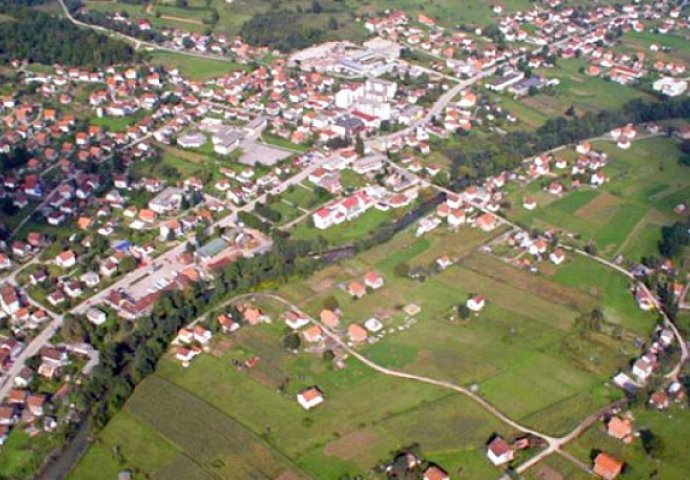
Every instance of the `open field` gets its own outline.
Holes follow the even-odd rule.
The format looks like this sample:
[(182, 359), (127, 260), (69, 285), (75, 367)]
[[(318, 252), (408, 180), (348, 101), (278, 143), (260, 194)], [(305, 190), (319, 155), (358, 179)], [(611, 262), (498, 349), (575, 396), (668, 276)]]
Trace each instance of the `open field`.
[[(660, 227), (683, 218), (673, 212), (673, 207), (682, 202), (690, 202), (690, 169), (679, 164), (678, 159), (681, 153), (674, 140), (660, 137), (641, 140), (634, 143), (630, 150), (620, 150), (611, 142), (595, 142), (592, 148), (609, 154), (609, 162), (603, 171), (611, 178), (610, 182), (596, 190), (587, 187), (568, 193), (559, 198), (541, 191), (548, 181), (534, 181), (528, 187), (514, 190), (509, 194), (513, 208), (508, 213), (510, 217), (527, 226), (541, 228), (555, 227), (580, 235), (584, 241), (593, 240), (600, 252), (610, 257), (621, 254), (632, 260), (639, 260), (642, 255), (657, 255), (656, 243), (660, 237)], [(527, 211), (521, 205), (524, 194), (536, 197), (539, 206), (533, 211)], [(562, 151), (556, 155), (566, 157), (569, 151)]]
[(244, 68), (242, 66), (228, 61), (204, 59), (188, 55), (166, 52), (153, 52), (151, 55), (151, 63), (155, 65), (163, 65), (170, 69), (178, 69), (182, 75), (193, 80), (206, 80), (212, 78), (219, 77), (227, 73)]
[[(469, 400), (444, 389), (384, 376), (349, 358), (343, 370), (336, 370), (317, 353), (287, 354), (281, 341), (287, 330), (279, 315), (285, 308), (269, 300), (257, 302), (273, 319), (273, 323), (244, 328), (234, 336), (222, 338), (212, 352), (203, 354), (186, 369), (166, 355), (154, 375), (146, 380), (85, 456), (71, 478), (89, 479), (97, 467), (109, 472), (126, 467), (151, 478), (215, 478), (241, 471), (243, 478), (273, 478), (287, 471), (294, 478), (339, 478), (347, 474), (377, 478), (370, 470), (398, 449), (416, 443), (425, 457), (473, 479), (494, 479), (499, 473), (484, 457), (485, 441), (495, 432), (510, 437), (513, 433)], [(376, 316), (383, 322), (385, 335), (378, 343), (362, 346), (359, 351), (381, 365), (468, 385), (477, 384), (480, 394), (515, 419), (551, 434), (564, 434), (594, 409), (619, 397), (618, 390), (604, 385), (614, 369), (626, 364), (633, 350), (626, 342), (604, 335), (577, 335), (571, 327), (575, 317), (600, 305), (609, 321), (619, 323), (624, 331), (648, 333), (654, 319), (637, 311), (624, 279), (593, 271), (588, 260), (571, 260), (551, 277), (516, 270), (476, 250), (503, 230), (488, 234), (467, 228), (453, 234), (443, 227), (419, 239), (406, 229), (387, 243), (318, 272), (310, 278), (282, 286), (277, 293), (317, 316), (325, 298), (333, 296), (341, 306), (343, 325)], [(372, 269), (385, 278), (385, 286), (354, 301), (341, 287)], [(297, 391), (314, 384), (325, 392), (325, 404), (305, 413), (294, 400)], [(487, 296), (487, 308), (467, 320), (459, 320), (455, 307), (475, 292)], [(395, 276), (395, 266), (402, 262), (429, 272), (425, 282)], [(436, 274), (432, 262), (441, 255), (449, 255), (457, 264)], [(233, 368), (232, 360), (242, 361), (256, 355), (261, 359), (256, 367), (243, 371)], [(413, 301), (422, 309), (412, 320), (400, 309)], [(127, 444), (122, 439), (133, 430), (145, 445)], [(596, 276), (604, 283), (596, 288), (585, 288), (583, 279)], [(114, 446), (120, 446), (120, 457), (112, 456)]]

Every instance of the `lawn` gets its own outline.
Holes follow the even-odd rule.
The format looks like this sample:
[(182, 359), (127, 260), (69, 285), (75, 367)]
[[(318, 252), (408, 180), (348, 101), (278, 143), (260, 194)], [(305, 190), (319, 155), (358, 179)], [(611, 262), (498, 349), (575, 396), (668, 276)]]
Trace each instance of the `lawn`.
[(206, 80), (218, 77), (231, 72), (243, 69), (244, 67), (230, 61), (214, 60), (196, 57), (179, 53), (163, 52), (152, 52), (150, 60), (153, 65), (162, 65), (169, 69), (178, 69), (182, 75), (192, 80)]
[(105, 116), (101, 117), (90, 117), (88, 122), (92, 125), (96, 125), (113, 132), (125, 132), (129, 126), (134, 125), (140, 121), (146, 114), (145, 110), (140, 110), (131, 115), (120, 117)]

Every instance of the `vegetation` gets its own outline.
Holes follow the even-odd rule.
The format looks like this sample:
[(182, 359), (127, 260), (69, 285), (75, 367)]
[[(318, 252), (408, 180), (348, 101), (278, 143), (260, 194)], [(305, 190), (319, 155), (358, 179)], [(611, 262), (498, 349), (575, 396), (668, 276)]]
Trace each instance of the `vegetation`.
[(242, 26), (240, 33), (245, 41), (253, 45), (264, 46), (282, 51), (287, 51), (304, 48), (323, 40), (325, 31), (317, 28), (305, 26), (301, 21), (302, 14), (280, 11), (273, 11), (258, 14), (253, 17)]
[(16, 21), (0, 23), (0, 61), (6, 62), (13, 59), (20, 59), (49, 65), (54, 63), (76, 66), (99, 66), (131, 62), (135, 59), (135, 51), (128, 45), (92, 31), (78, 28), (65, 19), (53, 17), (44, 13), (19, 9), (9, 9), (7, 5), (1, 5), (0, 10), (4, 13), (11, 12)]

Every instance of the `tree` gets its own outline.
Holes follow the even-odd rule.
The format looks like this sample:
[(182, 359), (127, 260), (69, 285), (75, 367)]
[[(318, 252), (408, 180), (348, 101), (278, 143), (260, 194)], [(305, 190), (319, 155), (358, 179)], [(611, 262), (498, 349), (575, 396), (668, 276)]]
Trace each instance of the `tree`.
[(87, 341), (87, 335), (82, 322), (79, 318), (71, 314), (66, 314), (62, 325), (60, 329), (60, 334), (66, 341), (74, 343)]
[(284, 337), (283, 344), (285, 349), (293, 351), (299, 349), (301, 345), (301, 340), (299, 334), (296, 332), (292, 332)]
[(323, 9), (323, 8), (319, 2), (317, 1), (319, 0), (313, 0), (311, 7), (311, 12), (315, 14), (319, 14), (322, 13)]
[(657, 459), (661, 458), (664, 452), (665, 448), (665, 444), (662, 438), (652, 432), (648, 429), (644, 429), (640, 431), (640, 435), (642, 442), (643, 448), (646, 454), (652, 458)]
[(339, 307), (339, 303), (337, 299), (333, 296), (327, 296), (323, 301), (323, 307), (328, 310), (337, 310)]
[(361, 137), (362, 136), (357, 135), (355, 145), (355, 149), (358, 156), (364, 156), (365, 150), (365, 148), (364, 143)]
[(471, 314), (471, 310), (467, 307), (465, 303), (461, 303), (458, 307), (458, 313), (460, 317), (462, 320), (466, 320), (470, 318)]

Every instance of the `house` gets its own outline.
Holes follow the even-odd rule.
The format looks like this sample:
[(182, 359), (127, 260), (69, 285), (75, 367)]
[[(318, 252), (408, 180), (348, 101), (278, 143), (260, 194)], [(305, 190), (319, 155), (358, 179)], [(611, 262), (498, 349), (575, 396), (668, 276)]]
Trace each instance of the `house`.
[(622, 418), (618, 416), (613, 416), (609, 421), (607, 425), (607, 433), (614, 438), (621, 440), (625, 443), (631, 443), (633, 439), (633, 434), (632, 421), (628, 418)]
[(92, 323), (97, 326), (102, 325), (106, 320), (106, 316), (105, 312), (96, 308), (90, 308), (86, 314), (86, 318)]
[(298, 393), (297, 398), (298, 403), (306, 410), (313, 408), (322, 403), (324, 400), (322, 392), (316, 387), (310, 387)]
[(263, 322), (269, 317), (265, 316), (260, 309), (248, 307), (243, 312), (243, 318), (248, 324), (253, 326)]
[(222, 314), (218, 316), (217, 320), (223, 332), (227, 333), (231, 333), (236, 331), (240, 328), (240, 324), (234, 321), (230, 315)]
[(28, 367), (23, 367), (20, 371), (13, 379), (14, 386), (18, 388), (27, 388), (33, 379), (34, 375), (33, 371)]
[(654, 300), (649, 292), (645, 288), (637, 287), (635, 294), (635, 298), (639, 308), (645, 311), (651, 310), (655, 308), (655, 304)]
[(315, 343), (321, 341), (323, 338), (323, 333), (321, 328), (317, 325), (313, 325), (302, 332), (303, 337), (306, 342), (311, 343)]
[(531, 243), (529, 247), (529, 253), (536, 256), (545, 253), (549, 244), (545, 240), (540, 238)]
[(203, 345), (208, 344), (211, 340), (213, 335), (211, 331), (199, 324), (196, 324), (193, 330), (193, 337), (195, 341)]
[(466, 304), (467, 308), (474, 312), (480, 312), (484, 308), (485, 304), (485, 300), (483, 296), (479, 295), (475, 295), (467, 300)]
[(666, 393), (659, 391), (653, 393), (650, 397), (649, 402), (648, 402), (650, 406), (655, 408), (660, 411), (666, 410), (670, 404), (668, 395)]
[(565, 259), (565, 253), (563, 249), (559, 248), (557, 248), (551, 253), (549, 257), (552, 263), (556, 265), (560, 265)]
[(17, 416), (15, 408), (11, 406), (0, 406), (0, 426), (9, 426), (14, 424), (17, 419)]
[(192, 348), (180, 347), (179, 346), (175, 348), (175, 357), (179, 360), (185, 364), (189, 363), (192, 360), (200, 353), (200, 350)]
[(366, 287), (357, 281), (352, 281), (348, 286), (347, 290), (350, 295), (355, 298), (360, 298), (366, 295)]
[(306, 316), (300, 312), (289, 310), (285, 315), (285, 322), (292, 330), (297, 330), (309, 324), (310, 320)]
[(495, 436), (488, 445), (487, 452), (487, 456), (492, 463), (497, 466), (507, 463), (513, 460), (514, 452), (508, 443), (500, 436)]
[(637, 360), (633, 365), (632, 372), (640, 381), (645, 382), (652, 374), (655, 368), (649, 358), (645, 355)]
[(327, 327), (333, 329), (338, 327), (340, 323), (340, 316), (335, 312), (329, 309), (323, 309), (320, 314), (320, 319), (323, 324)]
[(5, 284), (0, 287), (0, 308), (8, 315), (12, 315), (19, 311), (21, 305), (19, 297), (16, 290), (11, 284)]
[(366, 273), (364, 278), (364, 282), (366, 286), (375, 290), (381, 288), (384, 283), (383, 277), (376, 272), (371, 271)]
[(44, 415), (44, 408), (47, 399), (45, 395), (37, 394), (33, 394), (28, 397), (26, 404), (28, 408), (32, 415), (36, 416), (40, 416)]
[(357, 324), (350, 324), (347, 329), (347, 333), (349, 338), (351, 342), (356, 343), (360, 343), (366, 341), (368, 337), (368, 334), (365, 328)]
[(533, 210), (537, 207), (537, 203), (534, 197), (525, 197), (523, 200), (523, 207), (527, 210)]
[(66, 250), (59, 254), (55, 259), (55, 263), (62, 268), (70, 268), (76, 265), (76, 257), (75, 253), (71, 250)]
[(494, 229), (497, 225), (497, 221), (496, 216), (490, 213), (485, 213), (477, 218), (475, 222), (476, 226), (484, 231), (488, 232)]
[(425, 470), (423, 474), (423, 480), (450, 480), (450, 476), (442, 469), (436, 466), (431, 465)]
[(622, 472), (624, 463), (601, 451), (596, 457), (594, 461), (594, 467), (593, 472), (606, 480), (613, 480)]

